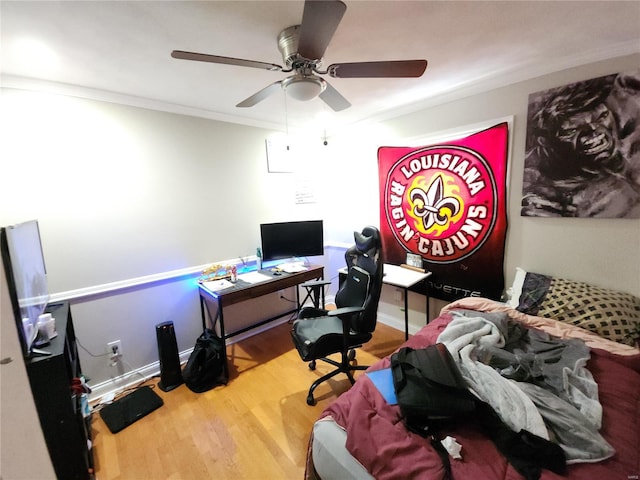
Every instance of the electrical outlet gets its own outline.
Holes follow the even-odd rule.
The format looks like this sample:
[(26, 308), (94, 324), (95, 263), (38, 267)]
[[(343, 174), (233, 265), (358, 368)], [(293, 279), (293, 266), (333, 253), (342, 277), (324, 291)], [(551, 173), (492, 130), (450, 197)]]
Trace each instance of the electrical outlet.
[(121, 340), (115, 340), (107, 344), (107, 352), (109, 356), (109, 361), (112, 365), (117, 362), (123, 356)]

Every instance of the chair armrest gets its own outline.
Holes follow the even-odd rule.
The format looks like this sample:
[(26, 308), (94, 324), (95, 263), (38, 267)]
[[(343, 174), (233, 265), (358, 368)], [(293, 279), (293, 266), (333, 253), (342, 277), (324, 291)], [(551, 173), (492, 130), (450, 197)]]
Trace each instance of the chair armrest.
[(329, 316), (334, 316), (347, 315), (351, 314), (358, 313), (364, 310), (364, 307), (342, 307), (344, 308), (340, 308), (333, 310), (329, 310), (327, 314)]
[(330, 285), (332, 281), (324, 280), (311, 280), (313, 281), (308, 281), (301, 284), (302, 287), (310, 287), (326, 285)]

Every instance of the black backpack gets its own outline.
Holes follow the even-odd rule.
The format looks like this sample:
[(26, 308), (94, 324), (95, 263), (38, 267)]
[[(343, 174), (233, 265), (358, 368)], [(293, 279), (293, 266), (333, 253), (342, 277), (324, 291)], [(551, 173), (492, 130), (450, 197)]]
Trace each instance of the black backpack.
[(396, 397), (407, 428), (415, 433), (429, 439), (431, 444), (441, 458), (445, 471), (443, 479), (451, 480), (452, 476), (449, 455), (440, 442), (439, 429), (451, 422), (465, 418), (476, 410), (476, 399), (470, 392), (452, 356), (443, 344), (438, 343), (422, 349), (413, 349), (409, 347), (403, 347), (391, 356), (391, 366)]
[(443, 344), (435, 344), (423, 349), (402, 348), (391, 356), (391, 365), (396, 396), (407, 427), (416, 433), (429, 434), (431, 428), (440, 426), (441, 423), (455, 419), (473, 412), (476, 406), (475, 398), (469, 391), (453, 358)]
[(218, 385), (227, 384), (228, 376), (226, 353), (224, 343), (220, 337), (211, 329), (206, 329), (196, 341), (195, 346), (182, 373), (184, 381), (188, 388), (194, 392), (199, 393), (207, 391)]

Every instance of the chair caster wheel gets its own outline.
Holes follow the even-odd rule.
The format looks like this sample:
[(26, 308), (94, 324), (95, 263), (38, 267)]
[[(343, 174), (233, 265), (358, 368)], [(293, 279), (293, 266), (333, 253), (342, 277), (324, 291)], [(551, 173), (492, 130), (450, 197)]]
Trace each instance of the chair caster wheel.
[(316, 402), (313, 395), (311, 394), (309, 394), (306, 400), (306, 401), (309, 406), (313, 406), (317, 403)]
[(350, 350), (348, 353), (348, 359), (349, 361), (353, 361), (355, 359), (356, 355), (356, 351), (354, 350)]
[(309, 363), (309, 369), (313, 371), (314, 370), (316, 369), (316, 361), (314, 360)]

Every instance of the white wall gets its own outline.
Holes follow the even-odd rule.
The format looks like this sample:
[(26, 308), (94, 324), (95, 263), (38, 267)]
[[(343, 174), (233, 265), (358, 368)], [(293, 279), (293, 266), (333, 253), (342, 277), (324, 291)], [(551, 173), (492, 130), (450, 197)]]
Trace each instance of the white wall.
[[(409, 139), (514, 115), (510, 171), (509, 214), (505, 268), (507, 283), (511, 282), (516, 266), (640, 294), (640, 220), (606, 219), (541, 219), (520, 217), (527, 95), (545, 88), (638, 67), (639, 55), (584, 66), (427, 109), (389, 121), (370, 124), (332, 135), (326, 147), (312, 142), (298, 160), (298, 174), (268, 174), (264, 142), (269, 131), (208, 120), (100, 102), (5, 89), (0, 98), (0, 165), (6, 188), (0, 189), (0, 225), (36, 218), (40, 221), (51, 291), (60, 297), (82, 289), (183, 269), (192, 269), (217, 260), (231, 260), (254, 254), (259, 238), (259, 222), (323, 217), (327, 242), (351, 243), (353, 229), (380, 222), (376, 149), (383, 145), (401, 145)], [(73, 303), (72, 310), (80, 342), (94, 354), (103, 354), (106, 342), (121, 338), (125, 355), (132, 369), (157, 361), (154, 324), (174, 320), (180, 351), (192, 347), (201, 327), (194, 276), (126, 290), (123, 295), (94, 295)], [(113, 376), (104, 359), (80, 353), (85, 371), (96, 383)], [(294, 201), (296, 186), (312, 178), (317, 202), (298, 206)], [(387, 288), (381, 306), (384, 317), (402, 319), (401, 304)], [(424, 296), (410, 295), (412, 330), (425, 322)], [(430, 317), (435, 315), (442, 303), (432, 302)]]
[(4, 208), (0, 218), (4, 224), (35, 218), (39, 219), (53, 291), (64, 291), (203, 264), (218, 259), (230, 259), (253, 254), (259, 239), (258, 222), (284, 218), (316, 216), (317, 205), (293, 205), (293, 192), (282, 185), (291, 175), (267, 174), (265, 148), (266, 130), (106, 103), (5, 89), (2, 96), (2, 177), (11, 178), (0, 194)]

